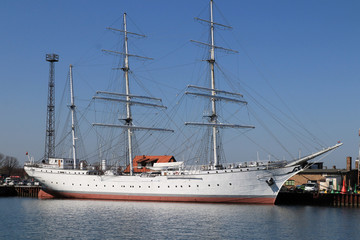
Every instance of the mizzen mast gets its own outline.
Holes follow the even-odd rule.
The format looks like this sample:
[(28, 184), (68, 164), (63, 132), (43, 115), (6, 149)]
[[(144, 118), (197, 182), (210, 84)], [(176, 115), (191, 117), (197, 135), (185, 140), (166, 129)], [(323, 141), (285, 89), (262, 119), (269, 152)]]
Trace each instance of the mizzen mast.
[(75, 108), (76, 108), (74, 100), (73, 80), (72, 69), (72, 65), (69, 66), (70, 70), (70, 74), (69, 72), (70, 78), (70, 91), (71, 103), (70, 107), (72, 120), (71, 130), (72, 132), (72, 140), (73, 164), (75, 170), (77, 168), (76, 155), (76, 146), (75, 127)]

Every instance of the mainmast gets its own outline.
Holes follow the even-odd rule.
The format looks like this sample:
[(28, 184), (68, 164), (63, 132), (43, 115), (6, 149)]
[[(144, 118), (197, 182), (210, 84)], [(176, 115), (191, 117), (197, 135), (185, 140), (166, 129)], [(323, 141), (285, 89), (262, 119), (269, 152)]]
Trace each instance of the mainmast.
[[(128, 159), (130, 167), (130, 175), (133, 175), (133, 138), (134, 130), (145, 130), (164, 131), (168, 131), (172, 132), (174, 131), (169, 129), (155, 128), (144, 127), (138, 126), (134, 126), (131, 111), (131, 105), (140, 105), (152, 107), (165, 108), (162, 104), (162, 99), (144, 96), (132, 95), (130, 91), (129, 70), (129, 57), (134, 57), (151, 60), (151, 58), (130, 54), (128, 48), (128, 35), (135, 35), (139, 37), (147, 37), (143, 35), (127, 31), (127, 27), (126, 18), (127, 14), (125, 12), (123, 15), (123, 26), (124, 30), (122, 30), (111, 28), (107, 28), (110, 30), (122, 32), (124, 35), (124, 52), (119, 52), (108, 50), (102, 50), (110, 53), (124, 55), (124, 66), (120, 69), (124, 71), (125, 85), (125, 94), (112, 92), (98, 91), (96, 96), (92, 97), (95, 99), (125, 103), (126, 107), (126, 119), (119, 119), (124, 121), (124, 125), (110, 124), (96, 123), (92, 124), (95, 126), (110, 127), (121, 128), (125, 128), (127, 133), (128, 149)], [(132, 99), (140, 99), (144, 101), (135, 101)], [(106, 95), (104, 96), (98, 96), (100, 95)]]
[(75, 109), (76, 107), (74, 101), (73, 81), (72, 68), (73, 66), (70, 64), (70, 86), (70, 91), (71, 103), (70, 107), (71, 111), (72, 123), (71, 127), (72, 133), (72, 140), (73, 164), (75, 170), (77, 168), (76, 155), (76, 146), (75, 127)]
[(203, 97), (209, 98), (211, 102), (211, 115), (207, 117), (209, 117), (209, 123), (186, 122), (185, 125), (204, 126), (211, 127), (212, 129), (213, 161), (214, 159), (213, 166), (215, 169), (220, 166), (219, 161), (219, 153), (218, 136), (219, 128), (229, 127), (234, 128), (255, 128), (252, 126), (248, 126), (232, 124), (224, 124), (218, 122), (217, 106), (216, 101), (223, 100), (243, 104), (247, 104), (247, 102), (242, 100), (242, 95), (238, 93), (234, 93), (216, 89), (215, 80), (215, 49), (221, 49), (230, 52), (238, 53), (233, 50), (220, 47), (215, 45), (214, 31), (215, 25), (230, 29), (232, 27), (221, 24), (214, 22), (213, 17), (213, 0), (210, 0), (210, 21), (198, 18), (194, 18), (197, 20), (208, 23), (210, 26), (210, 36), (211, 40), (210, 44), (192, 40), (190, 41), (203, 45), (208, 46), (210, 50), (210, 57), (207, 61), (210, 66), (210, 88), (203, 87), (190, 85), (187, 88), (198, 92), (184, 92), (187, 94)]
[[(129, 75), (129, 68), (128, 43), (127, 30), (126, 17), (126, 13), (123, 14), (124, 35), (124, 39), (125, 43), (124, 46), (125, 50), (124, 67), (121, 69), (124, 71), (125, 79), (126, 91), (126, 115), (125, 124), (128, 126), (132, 126), (131, 108), (130, 105), (131, 98), (130, 96)], [(128, 127), (127, 131), (128, 143), (128, 153), (130, 168), (130, 175), (134, 174), (133, 173), (132, 150), (132, 129)]]
[[(211, 0), (210, 3), (210, 25), (211, 43), (210, 54), (210, 58), (208, 61), (210, 65), (211, 75), (211, 89), (215, 89), (215, 73), (214, 69), (215, 59), (215, 53), (214, 36), (214, 32), (213, 11), (213, 1)], [(218, 166), (218, 155), (217, 134), (217, 130), (218, 132), (216, 125), (212, 127), (213, 143), (213, 149), (214, 167)], [(217, 122), (216, 104), (216, 100), (215, 98), (211, 98), (212, 113), (210, 119), (212, 123), (216, 124)], [(212, 90), (210, 95), (214, 96), (216, 95), (216, 91)]]

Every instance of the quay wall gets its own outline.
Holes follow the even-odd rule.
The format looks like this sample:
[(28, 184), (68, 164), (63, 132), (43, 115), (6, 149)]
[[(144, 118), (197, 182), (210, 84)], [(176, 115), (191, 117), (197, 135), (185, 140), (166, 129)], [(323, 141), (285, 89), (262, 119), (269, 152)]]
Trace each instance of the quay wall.
[(343, 194), (341, 193), (330, 194), (322, 193), (304, 193), (284, 192), (280, 192), (276, 200), (275, 205), (303, 205), (320, 206), (343, 207), (360, 207), (360, 194), (348, 193)]
[(0, 197), (9, 197), (13, 196), (26, 197), (32, 197), (37, 198), (40, 190), (40, 186), (0, 186)]

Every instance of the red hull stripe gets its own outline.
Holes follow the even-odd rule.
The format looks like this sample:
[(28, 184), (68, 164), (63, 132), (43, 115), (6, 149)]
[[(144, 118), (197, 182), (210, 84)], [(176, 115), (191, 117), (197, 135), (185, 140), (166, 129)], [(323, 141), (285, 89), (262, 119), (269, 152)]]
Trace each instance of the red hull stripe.
[(244, 197), (238, 196), (240, 197), (214, 197), (192, 196), (188, 197), (184, 196), (147, 196), (125, 195), (98, 194), (82, 193), (60, 192), (62, 193), (49, 193), (53, 195), (66, 198), (87, 199), (110, 200), (135, 201), (147, 201), (170, 202), (188, 202), (211, 203), (232, 203), (255, 204), (274, 204), (276, 197), (254, 197), (248, 196)]

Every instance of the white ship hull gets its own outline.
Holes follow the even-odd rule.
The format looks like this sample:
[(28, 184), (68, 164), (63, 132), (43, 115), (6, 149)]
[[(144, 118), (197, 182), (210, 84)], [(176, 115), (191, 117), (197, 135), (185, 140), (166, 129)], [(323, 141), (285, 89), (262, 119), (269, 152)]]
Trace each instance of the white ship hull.
[(41, 167), (25, 166), (26, 173), (30, 176), (41, 182), (44, 191), (56, 197), (70, 198), (145, 201), (189, 202), (228, 203), (274, 204), (279, 191), (284, 182), (299, 171), (297, 166), (287, 167), (272, 169), (243, 168), (190, 172), (184, 172), (179, 175), (175, 172), (167, 172), (157, 176), (145, 175), (137, 175), (133, 176), (125, 175), (87, 175), (91, 172), (84, 170), (46, 169)]

